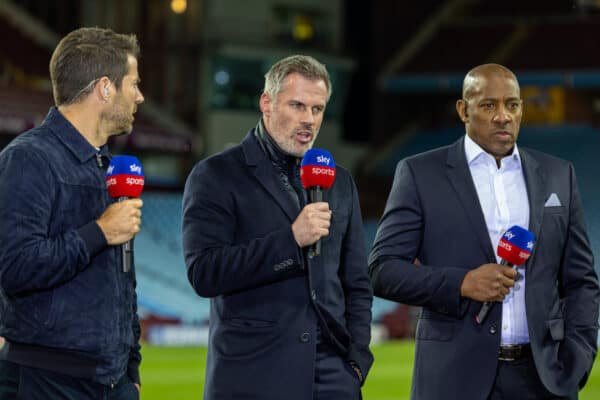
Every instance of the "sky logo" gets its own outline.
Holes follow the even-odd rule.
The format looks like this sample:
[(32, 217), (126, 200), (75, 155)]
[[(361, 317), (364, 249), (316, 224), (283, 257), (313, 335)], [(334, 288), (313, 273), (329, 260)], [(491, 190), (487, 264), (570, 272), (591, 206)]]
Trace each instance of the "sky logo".
[(326, 163), (324, 164), (329, 165), (330, 161), (330, 158), (327, 157), (322, 155), (318, 155), (320, 156), (317, 156), (317, 161), (320, 163)]
[(130, 166), (130, 171), (133, 173), (141, 174), (142, 172), (141, 167), (140, 165), (132, 164)]

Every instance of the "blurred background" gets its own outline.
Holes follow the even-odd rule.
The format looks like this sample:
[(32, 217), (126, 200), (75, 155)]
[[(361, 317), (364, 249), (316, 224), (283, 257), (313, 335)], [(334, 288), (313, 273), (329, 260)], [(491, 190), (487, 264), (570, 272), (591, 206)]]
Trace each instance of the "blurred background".
[[(139, 70), (146, 102), (140, 106), (132, 135), (115, 139), (111, 144), (113, 154), (134, 154), (143, 162), (146, 178), (143, 230), (135, 240), (139, 307), (146, 346), (201, 346), (207, 342), (208, 300), (197, 297), (187, 281), (181, 246), (181, 197), (186, 176), (197, 161), (239, 142), (260, 118), (258, 103), (267, 69), (278, 59), (294, 53), (310, 54), (328, 66), (334, 90), (316, 146), (332, 151), (336, 162), (352, 170), (360, 193), (367, 245), (369, 249), (391, 185), (396, 162), (406, 156), (451, 143), (465, 133), (454, 109), (464, 75), (471, 67), (488, 62), (500, 63), (512, 69), (519, 79), (525, 106), (519, 145), (535, 148), (572, 161), (576, 168), (594, 254), (600, 254), (600, 190), (597, 161), (600, 148), (600, 0), (506, 0), (499, 2), (468, 0), (373, 1), (309, 0), (0, 0), (0, 150), (20, 133), (39, 124), (53, 103), (48, 68), (51, 53), (62, 36), (81, 26), (109, 27), (120, 33), (136, 33), (142, 49)], [(373, 344), (390, 339), (409, 338), (408, 357), (412, 357), (411, 339), (415, 327), (416, 309), (375, 298), (373, 309)], [(193, 394), (161, 395), (155, 398), (200, 398), (202, 378), (202, 350), (173, 354), (174, 361), (194, 353), (190, 363)], [(164, 351), (146, 356), (150, 379), (164, 379), (163, 385), (182, 383), (164, 378), (165, 364), (160, 364), (152, 376), (153, 360), (170, 363)], [(389, 388), (378, 394), (368, 382), (365, 399), (408, 398), (408, 389), (404, 387), (393, 397)], [(399, 372), (398, 360), (390, 364), (389, 379), (404, 374), (410, 382), (410, 359), (401, 367), (409, 371)], [(589, 380), (600, 391), (600, 374)]]

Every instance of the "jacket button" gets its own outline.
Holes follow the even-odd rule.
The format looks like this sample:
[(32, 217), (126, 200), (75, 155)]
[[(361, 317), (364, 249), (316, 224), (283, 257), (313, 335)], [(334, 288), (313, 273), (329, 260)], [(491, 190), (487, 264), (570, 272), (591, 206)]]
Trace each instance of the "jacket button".
[(306, 332), (305, 332), (300, 335), (300, 341), (304, 343), (307, 343), (310, 339), (310, 333)]
[(313, 290), (311, 292), (311, 296), (312, 300), (316, 300), (317, 297), (316, 292), (317, 291)]
[(491, 334), (496, 334), (497, 330), (497, 326), (495, 324), (490, 327), (489, 332)]

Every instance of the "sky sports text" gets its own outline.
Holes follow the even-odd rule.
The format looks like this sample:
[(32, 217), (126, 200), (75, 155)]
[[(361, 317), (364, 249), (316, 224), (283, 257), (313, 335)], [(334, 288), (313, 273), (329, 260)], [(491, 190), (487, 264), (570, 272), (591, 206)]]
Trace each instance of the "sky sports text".
[[(124, 180), (126, 184), (131, 186), (136, 185), (136, 186), (140, 185), (144, 185), (144, 178), (136, 178), (128, 177)], [(117, 178), (113, 177), (106, 180), (106, 183), (108, 187), (112, 186), (117, 184)]]
[(311, 170), (311, 174), (314, 175), (322, 175), (335, 176), (335, 170), (331, 168), (312, 167)]

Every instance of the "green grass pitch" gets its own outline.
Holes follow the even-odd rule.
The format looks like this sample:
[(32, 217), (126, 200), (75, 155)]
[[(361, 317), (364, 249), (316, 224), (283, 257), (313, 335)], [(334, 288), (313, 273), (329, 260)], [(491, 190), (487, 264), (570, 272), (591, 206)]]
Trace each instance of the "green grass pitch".
[[(143, 360), (141, 368), (142, 388), (142, 400), (201, 400), (206, 356), (206, 348), (198, 347), (185, 348), (159, 347), (146, 345), (142, 347)], [(413, 360), (414, 342), (410, 341), (396, 341), (372, 346), (375, 357), (375, 362), (363, 390), (363, 400), (408, 400), (409, 396)], [(597, 360), (591, 376), (585, 388), (580, 394), (580, 400), (595, 400), (600, 399), (600, 361)]]

